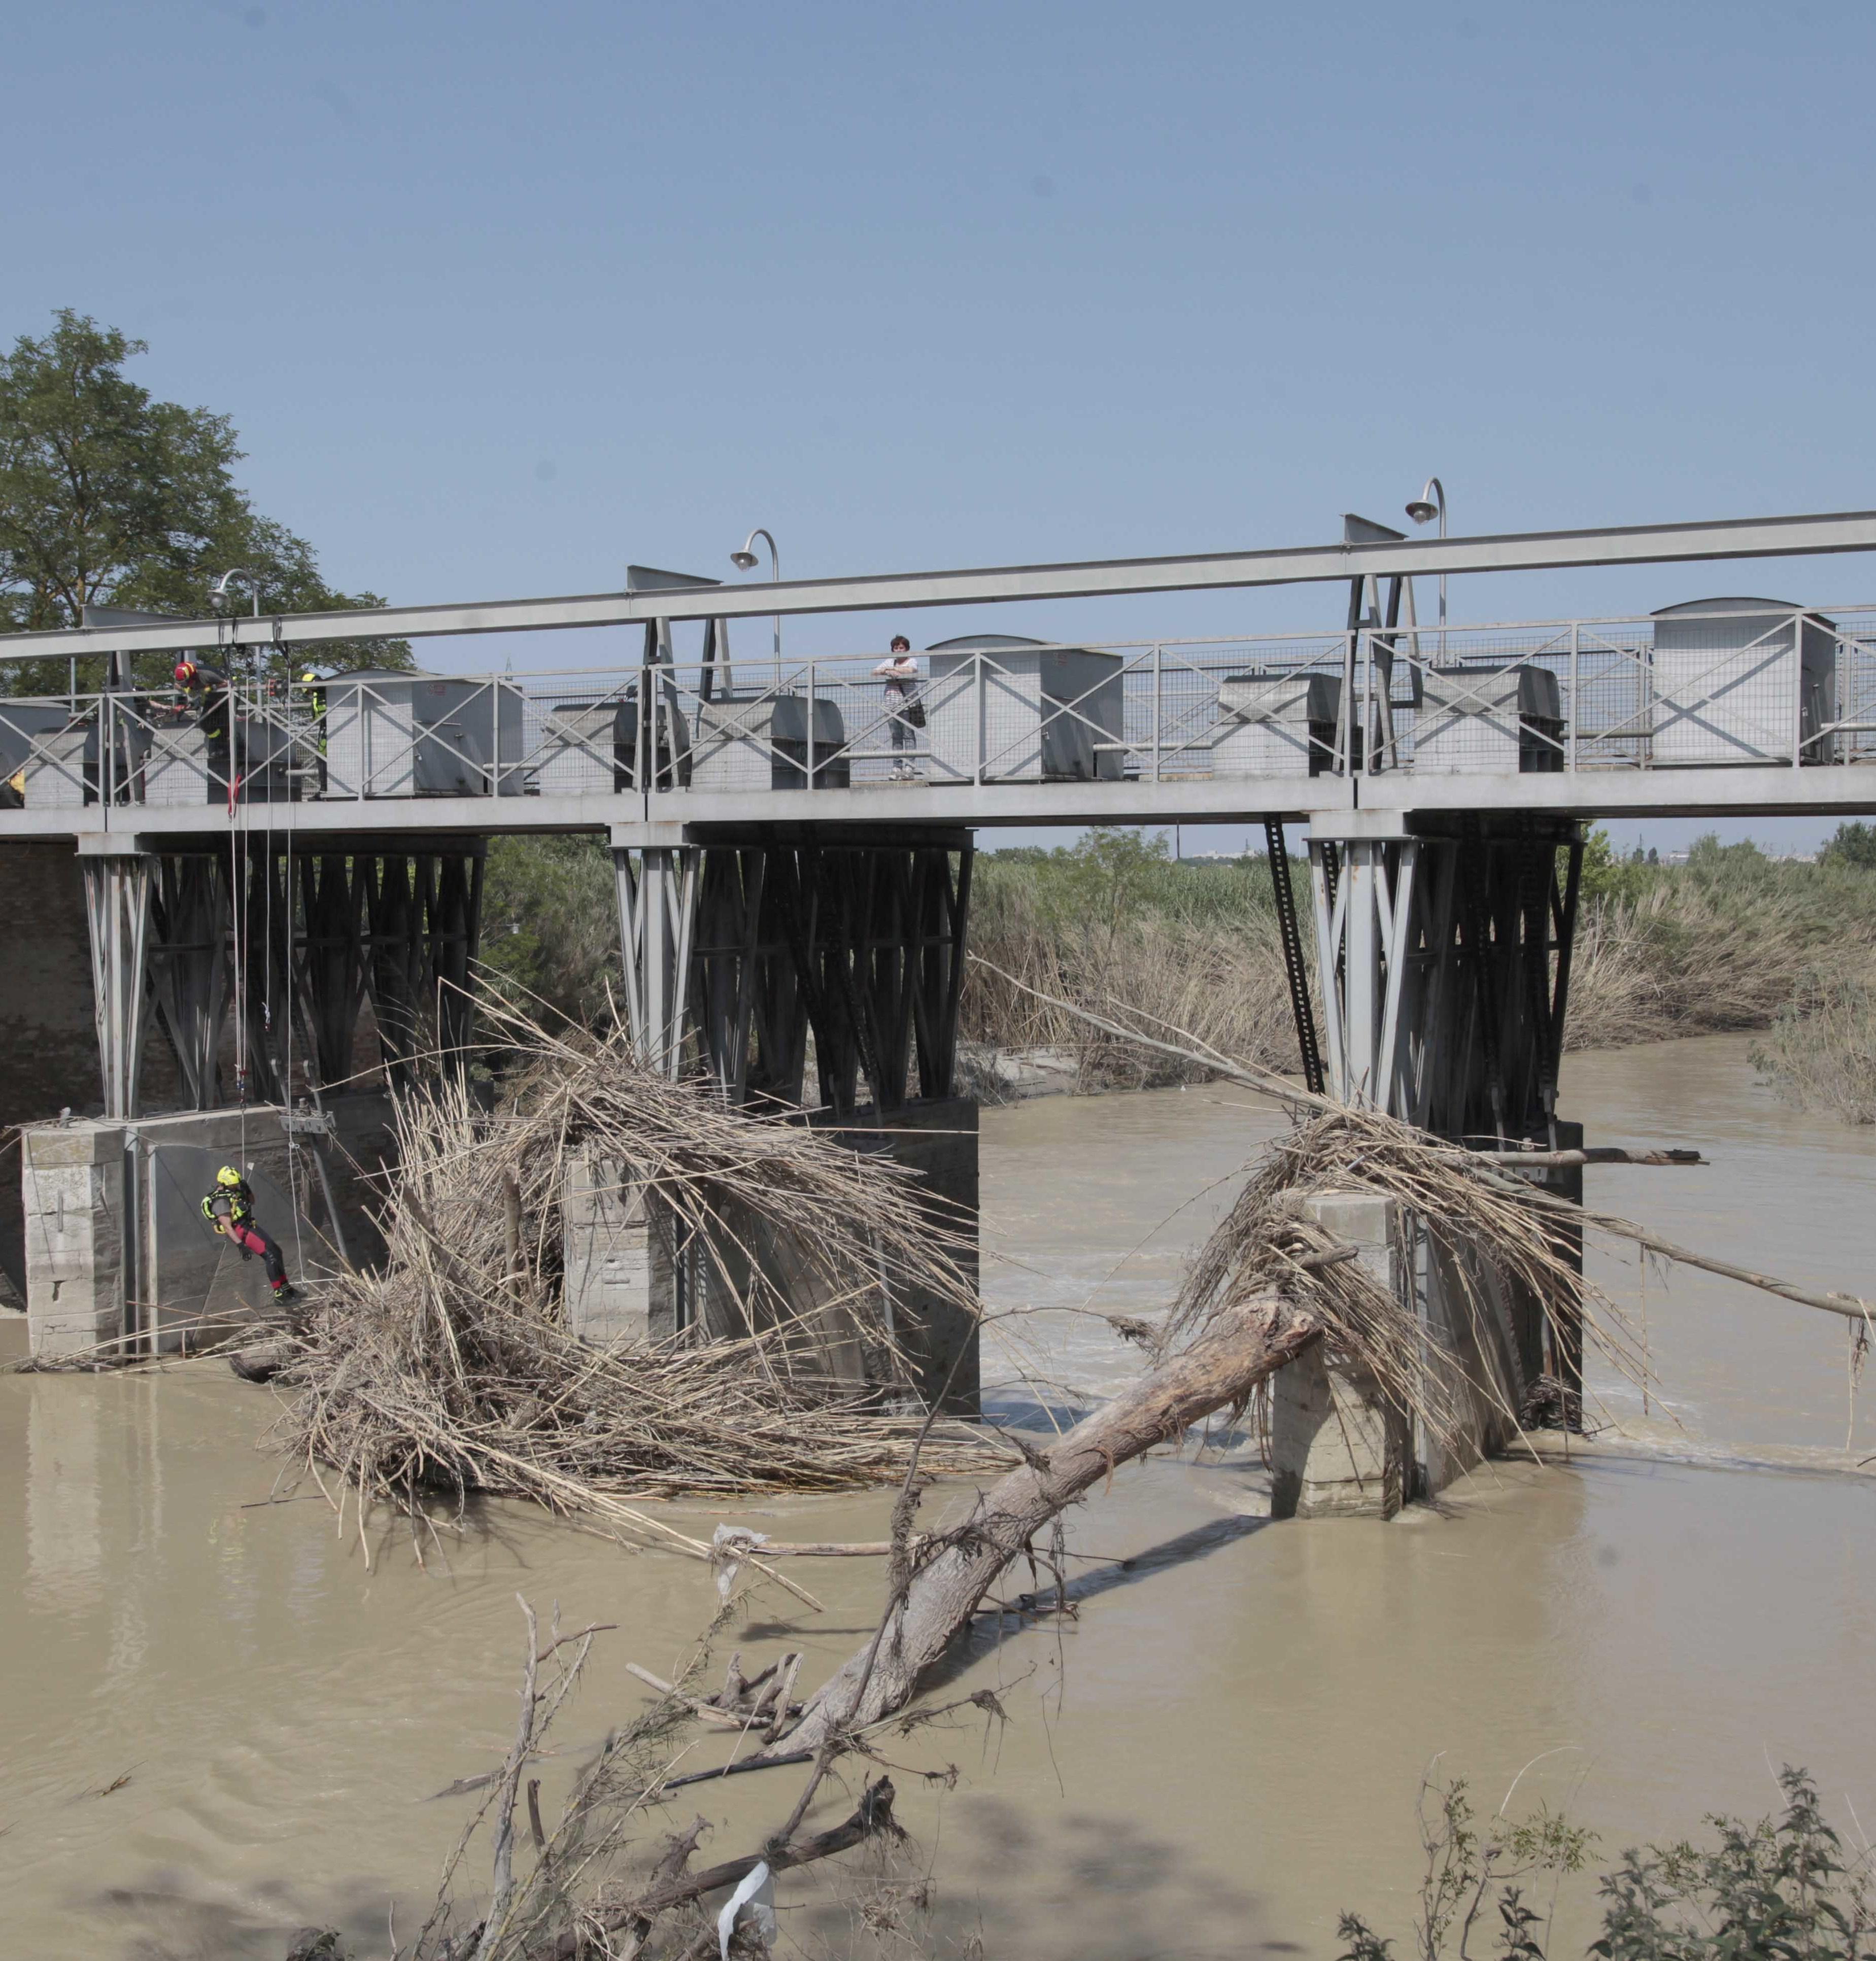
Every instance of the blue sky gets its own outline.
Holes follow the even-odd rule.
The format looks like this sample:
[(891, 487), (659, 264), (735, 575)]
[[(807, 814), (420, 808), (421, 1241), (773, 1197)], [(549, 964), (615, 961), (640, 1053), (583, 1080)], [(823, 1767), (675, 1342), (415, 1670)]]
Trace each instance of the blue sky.
[[(1326, 541), (1348, 509), (1392, 521), (1429, 471), (1444, 477), (1460, 533), (1871, 506), (1868, 101), (1876, 11), (1863, 5), (694, 5), (72, 0), (10, 16), (0, 160), (9, 194), (0, 333), (37, 333), (68, 305), (147, 339), (146, 385), (234, 418), (257, 503), (316, 542), (330, 577), (405, 601), (614, 587), (628, 560), (718, 573), (751, 525), (773, 528), (790, 576)], [(1456, 583), (1456, 617), (1614, 612), (1735, 590), (1826, 602), (1876, 598), (1876, 568), (1862, 559), (1750, 567), (1667, 568)], [(1262, 630), (1329, 623), (1339, 598), (1308, 588), (948, 615), (920, 639), (981, 625), (1062, 636)], [(833, 651), (872, 643), (882, 622), (791, 627)], [(554, 658), (608, 657), (597, 639)]]

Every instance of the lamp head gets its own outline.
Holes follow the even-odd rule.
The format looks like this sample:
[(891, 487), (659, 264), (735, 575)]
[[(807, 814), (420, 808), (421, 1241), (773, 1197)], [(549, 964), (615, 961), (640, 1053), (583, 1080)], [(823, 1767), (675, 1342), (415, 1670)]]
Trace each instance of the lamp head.
[(732, 564), (739, 569), (746, 570), (755, 569), (758, 563), (757, 554), (746, 550), (739, 550), (730, 554)]
[(1436, 504), (1422, 499), (1410, 502), (1405, 507), (1405, 513), (1415, 524), (1424, 524), (1431, 521), (1438, 515), (1438, 508)]

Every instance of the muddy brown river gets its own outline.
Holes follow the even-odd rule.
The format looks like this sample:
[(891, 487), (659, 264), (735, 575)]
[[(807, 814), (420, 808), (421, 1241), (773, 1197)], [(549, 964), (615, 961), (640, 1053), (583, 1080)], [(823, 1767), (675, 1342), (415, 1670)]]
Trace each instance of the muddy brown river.
[[(936, 1880), (940, 1941), (981, 1936), (991, 1956), (1332, 1956), (1343, 1907), (1404, 1934), (1419, 1865), (1413, 1797), (1433, 1759), (1495, 1806), (1521, 1771), (1517, 1800), (1567, 1804), (1613, 1854), (1636, 1839), (1692, 1832), (1706, 1810), (1767, 1811), (1781, 1762), (1808, 1765), (1848, 1836), (1876, 1822), (1876, 1715), (1863, 1673), (1876, 1638), (1871, 1398), (1852, 1404), (1842, 1324), (1715, 1280), (1594, 1257), (1592, 1271), (1647, 1330), (1660, 1393), (1599, 1376), (1597, 1421), (1618, 1426), (1568, 1465), (1498, 1463), (1401, 1521), (1268, 1523), (1254, 1465), (1160, 1462), (1122, 1473), (1074, 1518), (1080, 1619), (978, 1637), (946, 1694), (995, 1687), (1010, 1712), (894, 1744), (898, 1762), (960, 1773), (950, 1790), (900, 1776), (901, 1813)], [(516, 1593), (573, 1624), (611, 1621), (543, 1774), (548, 1800), (585, 1749), (646, 1696), (626, 1662), (668, 1672), (686, 1653), (715, 1602), (709, 1572), (499, 1506), (420, 1570), (399, 1532), (362, 1551), (314, 1494), (274, 1503), (267, 1396), (207, 1364), (134, 1378), (0, 1377), (0, 1956), (279, 1958), (295, 1926), (339, 1924), (363, 1955), (415, 1931), (464, 1813), (432, 1794), (498, 1761), (512, 1730), (522, 1628)], [(1004, 1408), (1112, 1387), (1132, 1363), (1088, 1307), (1153, 1312), (1273, 1121), (1234, 1091), (1194, 1089), (994, 1111), (983, 1126), (987, 1296), (997, 1307), (1059, 1309), (1000, 1323), (986, 1370)], [(1716, 1038), (1570, 1060), (1565, 1103), (1596, 1142), (1699, 1145), (1709, 1170), (1592, 1169), (1590, 1198), (1717, 1254), (1794, 1277), (1870, 1292), (1876, 1137), (1783, 1110), (1752, 1079), (1743, 1039)], [(869, 1561), (794, 1565), (827, 1605), (817, 1617), (769, 1591), (737, 1638), (746, 1653), (805, 1645), (812, 1672), (845, 1655), (872, 1624), (880, 1575)], [(674, 1815), (710, 1819), (716, 1857), (743, 1850), (792, 1804), (798, 1773), (784, 1770), (684, 1791)], [(665, 1508), (704, 1534), (726, 1515), (790, 1539), (877, 1536), (885, 1498)], [(863, 1951), (833, 1888), (784, 1895), (783, 1937)], [(1555, 1953), (1579, 1952), (1594, 1920), (1590, 1887), (1565, 1883)]]

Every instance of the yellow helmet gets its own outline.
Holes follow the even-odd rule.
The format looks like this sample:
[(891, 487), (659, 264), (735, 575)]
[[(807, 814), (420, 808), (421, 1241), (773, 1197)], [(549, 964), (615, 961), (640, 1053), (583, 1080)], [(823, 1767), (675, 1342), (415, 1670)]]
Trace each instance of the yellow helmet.
[(225, 1165), (216, 1174), (216, 1181), (219, 1185), (231, 1187), (239, 1185), (242, 1181), (240, 1172), (233, 1167)]

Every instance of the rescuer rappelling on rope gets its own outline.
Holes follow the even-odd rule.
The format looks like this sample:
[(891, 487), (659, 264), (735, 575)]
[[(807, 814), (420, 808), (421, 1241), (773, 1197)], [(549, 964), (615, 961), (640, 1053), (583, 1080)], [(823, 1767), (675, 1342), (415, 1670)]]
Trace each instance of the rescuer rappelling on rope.
[(297, 1298), (297, 1291), (287, 1280), (282, 1255), (276, 1243), (255, 1223), (254, 1192), (244, 1178), (234, 1167), (225, 1165), (216, 1174), (216, 1185), (202, 1201), (203, 1213), (217, 1233), (226, 1236), (241, 1249), (244, 1261), (257, 1252), (263, 1258), (266, 1276), (276, 1300), (285, 1303)]

